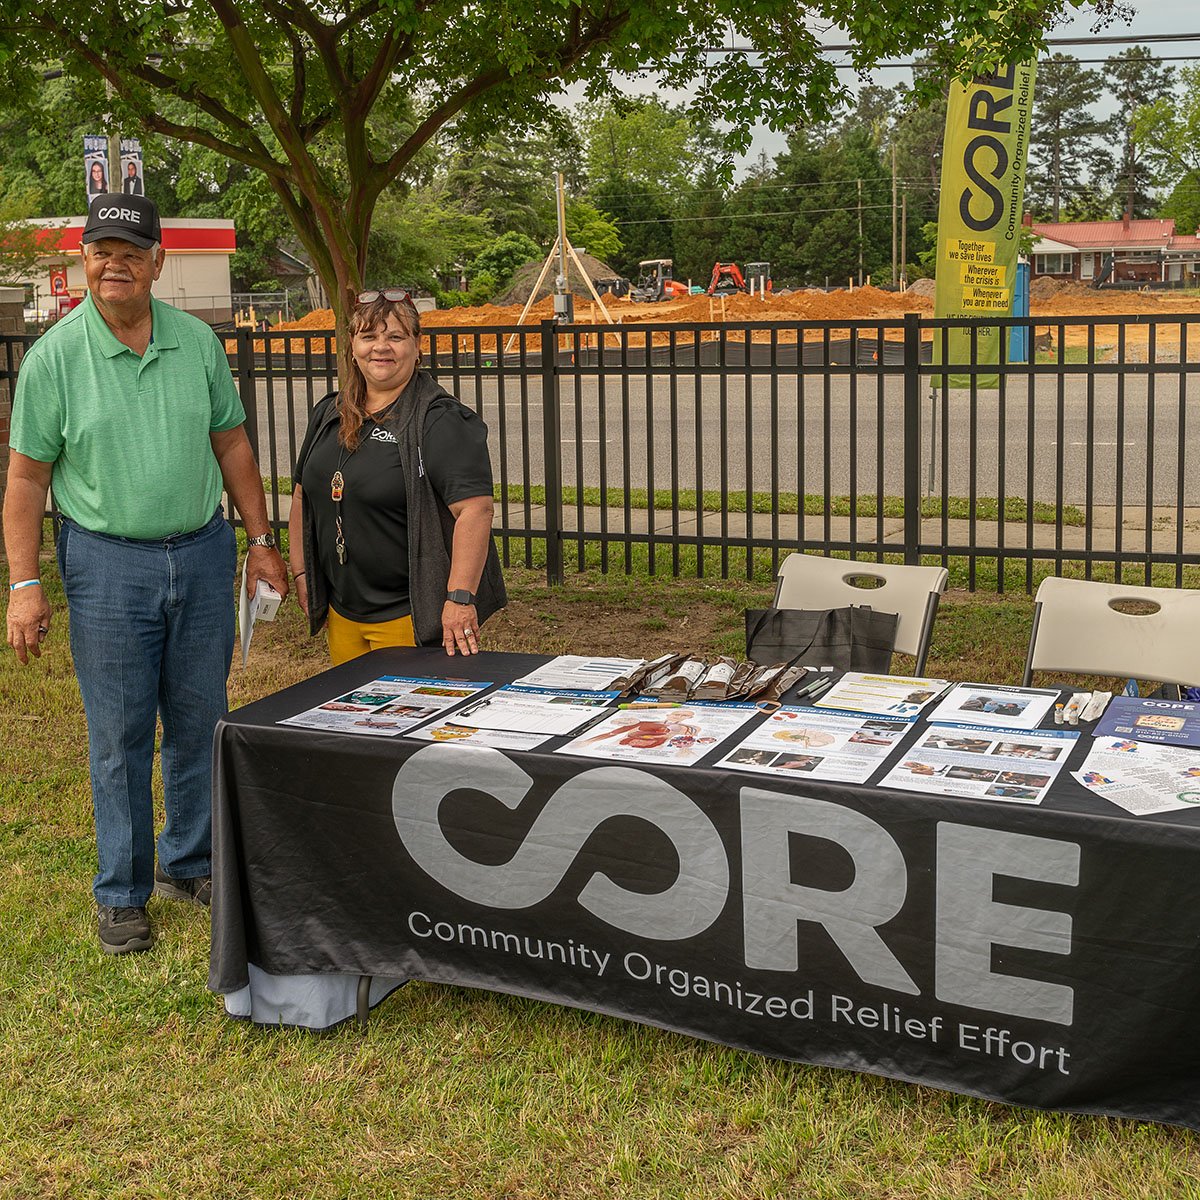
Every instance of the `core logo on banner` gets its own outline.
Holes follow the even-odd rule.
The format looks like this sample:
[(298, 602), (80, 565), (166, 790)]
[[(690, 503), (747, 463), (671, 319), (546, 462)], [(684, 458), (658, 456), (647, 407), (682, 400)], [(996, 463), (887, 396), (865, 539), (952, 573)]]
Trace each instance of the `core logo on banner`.
[[(948, 105), (939, 204), (935, 307), (936, 319), (1003, 317), (1011, 314), (1022, 218), (1035, 70), (1035, 62), (1010, 65), (997, 74), (977, 77), (968, 85), (952, 83)], [(975, 328), (951, 328), (946, 339), (946, 362), (953, 364), (998, 364), (1006, 328), (983, 324)], [(971, 376), (953, 372), (947, 377), (933, 377), (934, 386), (969, 387)], [(943, 334), (939, 329), (933, 337), (934, 362), (942, 362)], [(997, 387), (997, 375), (977, 375), (979, 387)]]
[[(894, 837), (877, 821), (833, 802), (748, 787), (740, 790), (740, 843), (734, 858), (703, 808), (666, 780), (636, 768), (609, 766), (588, 769), (563, 782), (545, 802), (513, 856), (503, 863), (483, 863), (464, 854), (447, 838), (438, 814), (443, 800), (469, 781), (509, 810), (519, 809), (535, 782), (518, 764), (496, 749), (445, 744), (425, 748), (408, 757), (393, 784), (393, 817), (403, 845), (421, 871), (453, 894), (498, 914), (540, 905), (555, 892), (599, 827), (614, 817), (635, 817), (657, 828), (671, 842), (679, 866), (672, 883), (656, 892), (626, 890), (602, 870), (595, 870), (576, 893), (576, 903), (610, 928), (663, 944), (679, 943), (705, 932), (725, 915), (731, 899), (740, 899), (742, 961), (750, 971), (800, 972), (796, 930), (803, 923), (819, 924), (861, 982), (913, 997), (922, 992), (899, 953), (881, 931), (902, 910), (909, 892), (908, 865)], [(1080, 846), (1073, 842), (943, 821), (938, 824), (933, 986), (937, 1001), (1068, 1026), (1073, 1023), (1073, 987), (995, 968), (993, 946), (1070, 955), (1073, 918), (1067, 911), (1004, 903), (993, 897), (993, 880), (999, 876), (1075, 888), (1080, 880)], [(792, 881), (789, 851), (793, 834), (836, 844), (854, 866), (852, 885), (837, 892)], [(418, 912), (409, 918), (414, 936), (488, 944), (520, 954), (520, 940), (502, 928), (487, 928), (476, 919), (455, 927)], [(620, 957), (633, 972), (646, 955), (631, 950)], [(574, 939), (588, 961), (595, 951)], [(740, 881), (730, 872), (740, 858)]]

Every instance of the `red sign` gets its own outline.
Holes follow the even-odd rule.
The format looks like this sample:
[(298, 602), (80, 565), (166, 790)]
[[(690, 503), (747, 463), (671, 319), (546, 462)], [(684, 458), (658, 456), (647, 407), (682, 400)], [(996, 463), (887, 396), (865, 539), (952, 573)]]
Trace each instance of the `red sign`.
[(50, 290), (52, 295), (57, 296), (62, 296), (68, 293), (67, 271), (65, 267), (58, 267), (50, 269)]

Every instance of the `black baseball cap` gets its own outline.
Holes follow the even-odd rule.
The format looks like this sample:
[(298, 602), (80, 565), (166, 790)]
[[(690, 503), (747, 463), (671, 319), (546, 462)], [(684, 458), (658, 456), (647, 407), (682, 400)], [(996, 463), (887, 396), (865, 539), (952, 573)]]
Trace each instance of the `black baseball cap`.
[(142, 248), (148, 248), (162, 240), (160, 219), (156, 204), (147, 197), (117, 193), (105, 193), (92, 198), (81, 241), (86, 244), (105, 238), (115, 238), (128, 241)]

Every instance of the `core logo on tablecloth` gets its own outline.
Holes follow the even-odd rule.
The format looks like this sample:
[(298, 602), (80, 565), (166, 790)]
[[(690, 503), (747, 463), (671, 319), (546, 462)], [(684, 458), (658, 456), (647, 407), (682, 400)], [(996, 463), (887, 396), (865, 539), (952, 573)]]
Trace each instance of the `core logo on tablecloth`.
[[(393, 785), (393, 817), (404, 848), (424, 873), (460, 898), (490, 910), (520, 910), (541, 903), (557, 890), (586, 843), (595, 854), (597, 829), (612, 817), (631, 816), (653, 824), (670, 840), (680, 862), (674, 881), (658, 893), (631, 892), (597, 869), (577, 892), (579, 906), (615, 930), (665, 943), (699, 937), (740, 902), (742, 952), (747, 969), (795, 974), (799, 970), (798, 931), (804, 922), (819, 924), (862, 982), (917, 997), (921, 990), (887, 938), (886, 927), (901, 911), (908, 895), (909, 871), (903, 852), (883, 825), (846, 806), (819, 798), (746, 787), (740, 790), (740, 846), (728, 848), (704, 809), (684, 792), (644, 769), (610, 766), (583, 769), (560, 784), (543, 804), (513, 856), (503, 863), (481, 863), (462, 854), (446, 837), (439, 814), (444, 798), (464, 788), (485, 794), (515, 812), (529, 796), (535, 782), (518, 764), (496, 749), (447, 743), (428, 746), (406, 759)], [(1070, 955), (1072, 947), (1072, 916), (1056, 909), (1004, 903), (994, 898), (996, 876), (1075, 888), (1079, 882), (1081, 847), (1075, 842), (943, 821), (937, 824), (933, 990), (938, 1001), (1070, 1026), (1075, 994), (1071, 986), (993, 969), (994, 947)], [(789, 846), (794, 835), (826, 840), (839, 846), (853, 864), (852, 883), (838, 891), (794, 881)], [(741, 859), (741, 879), (731, 878), (730, 862)]]

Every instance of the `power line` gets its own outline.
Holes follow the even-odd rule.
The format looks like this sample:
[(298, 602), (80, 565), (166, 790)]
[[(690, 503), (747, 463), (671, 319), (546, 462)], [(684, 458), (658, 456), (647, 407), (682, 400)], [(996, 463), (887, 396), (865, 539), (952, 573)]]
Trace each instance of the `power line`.
[(626, 226), (640, 224), (682, 223), (686, 222), (732, 220), (745, 220), (762, 217), (793, 217), (832, 213), (851, 213), (859, 210), (880, 209), (891, 209), (890, 203), (857, 206), (852, 204), (828, 208), (789, 210), (783, 210), (771, 212), (759, 212), (719, 214), (711, 216), (677, 217), (665, 217), (648, 219), (622, 220), (616, 219), (613, 223), (618, 226)]
[[(1200, 41), (1200, 32), (1177, 34), (1113, 35), (1098, 36), (1092, 35), (1078, 37), (1050, 38), (1045, 41), (1046, 46), (1131, 45)], [(705, 53), (729, 53), (758, 54), (763, 52), (755, 46), (730, 45), (721, 47), (706, 47)], [(825, 44), (819, 47), (820, 53), (837, 53), (853, 51), (860, 48), (855, 43)]]

